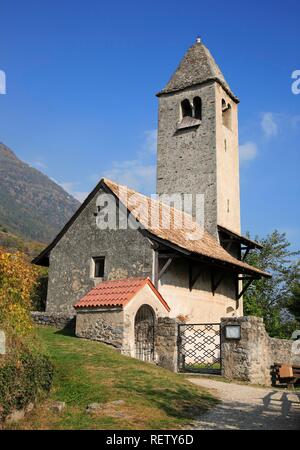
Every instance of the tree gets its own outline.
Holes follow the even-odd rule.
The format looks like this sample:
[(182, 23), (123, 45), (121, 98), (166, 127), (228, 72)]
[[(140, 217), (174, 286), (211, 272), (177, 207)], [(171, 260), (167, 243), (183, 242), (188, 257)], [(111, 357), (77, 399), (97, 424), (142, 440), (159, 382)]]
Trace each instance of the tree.
[(292, 285), (291, 290), (291, 297), (288, 303), (287, 307), (288, 311), (292, 314), (299, 323), (299, 328), (300, 326), (300, 281), (296, 280)]
[(246, 262), (252, 265), (270, 273), (273, 277), (269, 279), (264, 278), (259, 280), (255, 280), (249, 288), (244, 296), (244, 311), (245, 315), (253, 315), (264, 318), (266, 329), (270, 336), (275, 337), (284, 337), (289, 338), (292, 332), (297, 326), (294, 318), (288, 312), (292, 312), (293, 306), (288, 306), (293, 304), (293, 288), (299, 277), (299, 263), (296, 259), (300, 252), (296, 252), (290, 251), (290, 244), (286, 237), (285, 233), (280, 233), (276, 230), (264, 239), (255, 238), (264, 246), (262, 250), (255, 249), (247, 255)]
[(25, 255), (19, 252), (15, 253), (10, 253), (0, 248), (0, 327), (12, 335), (26, 336), (32, 328), (32, 323), (30, 314), (31, 304), (31, 296), (36, 283), (38, 273), (37, 269), (28, 262)]

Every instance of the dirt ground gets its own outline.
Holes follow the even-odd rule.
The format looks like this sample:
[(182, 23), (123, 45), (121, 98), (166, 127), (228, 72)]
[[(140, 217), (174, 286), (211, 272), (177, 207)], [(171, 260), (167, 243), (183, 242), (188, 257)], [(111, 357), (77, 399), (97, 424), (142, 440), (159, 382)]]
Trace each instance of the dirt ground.
[(192, 429), (203, 430), (277, 430), (300, 430), (300, 390), (290, 391), (283, 389), (254, 387), (246, 385), (232, 383), (228, 383), (204, 377), (190, 377), (189, 381), (208, 389), (218, 397), (221, 401), (219, 405), (196, 421)]

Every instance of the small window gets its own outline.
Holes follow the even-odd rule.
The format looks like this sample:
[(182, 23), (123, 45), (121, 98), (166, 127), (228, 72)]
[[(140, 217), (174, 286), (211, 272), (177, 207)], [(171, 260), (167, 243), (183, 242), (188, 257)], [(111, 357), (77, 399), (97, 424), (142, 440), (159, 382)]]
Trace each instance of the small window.
[(192, 117), (192, 108), (190, 103), (188, 99), (186, 99), (182, 101), (181, 104), (182, 118), (187, 117)]
[(104, 272), (105, 258), (103, 257), (94, 257), (93, 259), (94, 271), (94, 275), (93, 273), (94, 278), (100, 278), (104, 276)]
[(222, 99), (222, 113), (223, 125), (227, 127), (229, 129), (231, 129), (231, 111), (232, 113), (231, 105), (226, 103), (224, 99)]
[(196, 97), (193, 99), (194, 113), (194, 118), (197, 119), (202, 120), (202, 102), (200, 98), (201, 97)]

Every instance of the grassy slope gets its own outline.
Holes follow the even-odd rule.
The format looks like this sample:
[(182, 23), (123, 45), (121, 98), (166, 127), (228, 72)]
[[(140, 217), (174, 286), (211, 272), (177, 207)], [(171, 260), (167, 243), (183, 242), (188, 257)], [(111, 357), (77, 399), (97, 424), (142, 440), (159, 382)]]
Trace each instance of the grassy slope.
[[(149, 364), (120, 355), (117, 351), (103, 344), (76, 338), (72, 336), (65, 335), (52, 328), (38, 328), (38, 333), (56, 367), (55, 379), (50, 399), (41, 404), (24, 421), (9, 428), (44, 429), (169, 429), (179, 428), (190, 423), (192, 418), (206, 411), (216, 403), (215, 399), (208, 393), (187, 381), (181, 376)], [(125, 400), (124, 404), (109, 408), (101, 414), (90, 416), (85, 411), (87, 405), (94, 402), (105, 403), (115, 400)], [(51, 400), (65, 401), (67, 405), (63, 413), (59, 414), (50, 412), (47, 406)], [(121, 417), (116, 417), (116, 412), (121, 413)]]

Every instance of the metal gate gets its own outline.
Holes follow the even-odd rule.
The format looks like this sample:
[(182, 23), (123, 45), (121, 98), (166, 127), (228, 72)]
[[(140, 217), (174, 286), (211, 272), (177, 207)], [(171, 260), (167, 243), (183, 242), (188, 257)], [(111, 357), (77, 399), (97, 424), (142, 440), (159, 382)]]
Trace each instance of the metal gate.
[(135, 320), (135, 357), (144, 361), (149, 362), (153, 361), (154, 357), (154, 330), (155, 316), (154, 312), (151, 307), (147, 305), (142, 305), (139, 309), (136, 315)]
[(211, 324), (179, 324), (178, 343), (178, 362), (179, 370), (184, 372), (187, 371), (193, 372), (214, 373), (220, 374), (221, 370), (221, 359), (220, 324), (209, 323)]

